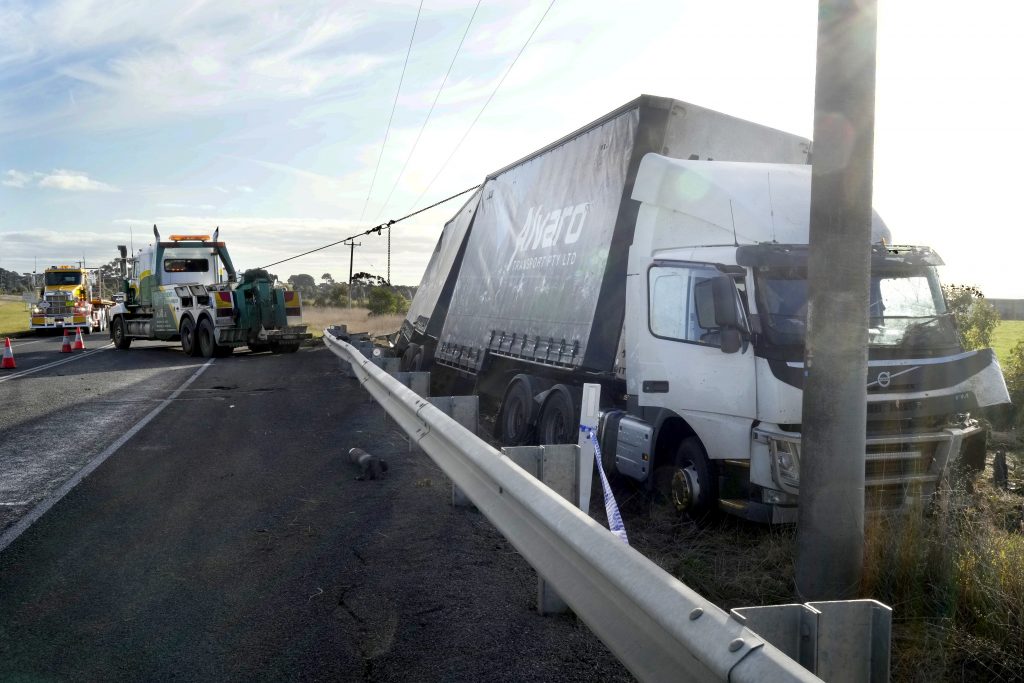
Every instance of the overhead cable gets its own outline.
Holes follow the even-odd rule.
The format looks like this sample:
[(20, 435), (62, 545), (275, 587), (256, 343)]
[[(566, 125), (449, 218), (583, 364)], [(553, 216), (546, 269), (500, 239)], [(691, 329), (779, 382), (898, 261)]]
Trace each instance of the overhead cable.
[(519, 51), (515, 58), (509, 66), (488, 98), (448, 157), (430, 182), (410, 208), (410, 210), (418, 204), (436, 181), (466, 139), (481, 116), (496, 94), (541, 25), (553, 6), (556, 0), (552, 0)]
[(478, 0), (459, 44), (454, 54), (429, 110), (405, 161), (394, 183), (375, 220), (378, 220), (385, 211), (395, 190), (398, 186), (424, 132), (444, 88), (474, 20), (482, 0)]
[(360, 217), (360, 221), (363, 220), (368, 203), (374, 187), (375, 181), (388, 139), (404, 78), (423, 5), (423, 0), (421, 0), (418, 9), (417, 14), (404, 63), (402, 69), (398, 87), (395, 96), (386, 131), (372, 178), (371, 183)]
[(389, 229), (393, 225), (398, 223), (441, 205), (465, 194), (478, 189), (481, 185), (477, 185), (450, 196), (422, 209), (415, 211), (400, 218), (391, 220), (345, 238), (331, 243), (260, 267), (264, 269), (320, 251), (359, 237), (375, 233), (380, 234), (382, 230)]

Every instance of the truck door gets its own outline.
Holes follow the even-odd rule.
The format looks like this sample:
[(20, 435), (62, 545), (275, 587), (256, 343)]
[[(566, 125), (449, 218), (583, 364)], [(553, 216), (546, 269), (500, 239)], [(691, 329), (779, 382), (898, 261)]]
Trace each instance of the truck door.
[(710, 288), (713, 279), (726, 280), (724, 289), (733, 300), (740, 327), (746, 329), (746, 318), (735, 283), (712, 264), (664, 261), (656, 261), (646, 271), (646, 328), (636, 325), (637, 343), (632, 350), (636, 357), (628, 360), (627, 373), (638, 372), (630, 386), (636, 387), (639, 405), (666, 408), (684, 418), (697, 433), (712, 459), (749, 458), (751, 424), (755, 417), (756, 403), (755, 369), (753, 348), (744, 338), (737, 344), (736, 330), (729, 331), (716, 323)]

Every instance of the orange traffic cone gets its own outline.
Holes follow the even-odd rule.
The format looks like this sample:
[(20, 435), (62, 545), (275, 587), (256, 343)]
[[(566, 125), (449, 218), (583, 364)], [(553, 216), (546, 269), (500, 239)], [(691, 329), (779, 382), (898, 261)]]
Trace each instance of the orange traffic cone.
[(9, 338), (6, 338), (5, 345), (3, 353), (2, 362), (0, 362), (0, 369), (14, 369), (16, 366), (14, 359), (11, 343)]
[(62, 353), (72, 353), (72, 349), (70, 335), (70, 329), (65, 328), (64, 332), (63, 341), (60, 351)]
[(80, 328), (76, 328), (76, 334), (74, 343), (73, 348), (75, 350), (85, 350), (86, 348), (84, 342), (83, 336)]

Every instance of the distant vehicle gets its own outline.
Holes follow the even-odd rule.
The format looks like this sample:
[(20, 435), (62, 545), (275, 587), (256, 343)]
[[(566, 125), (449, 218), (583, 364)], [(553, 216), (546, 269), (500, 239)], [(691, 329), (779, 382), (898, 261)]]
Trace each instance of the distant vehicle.
[[(496, 430), (503, 445), (576, 442), (583, 383), (600, 383), (604, 402), (597, 430), (605, 469), (641, 481), (679, 509), (698, 515), (714, 508), (761, 522), (795, 522), (800, 482), (810, 187), (809, 140), (682, 102), (645, 95), (486, 178), (481, 188), (445, 226), (395, 345), (406, 369), (431, 369), (441, 395), (461, 384), (497, 407)], [(1009, 400), (1005, 383), (992, 350), (963, 351), (934, 269), (942, 260), (927, 247), (894, 247), (880, 218), (875, 214), (872, 233), (865, 501), (870, 509), (889, 508), (929, 499), (947, 473), (963, 464), (976, 470), (984, 466), (986, 431), (970, 413)]]
[(112, 305), (112, 301), (101, 299), (93, 290), (93, 279), (98, 277), (98, 271), (77, 266), (62, 265), (48, 267), (43, 273), (43, 286), (30, 307), (30, 328), (38, 331), (80, 328), (87, 334), (95, 330), (104, 331), (107, 326), (106, 308)]
[(303, 340), (311, 337), (301, 319), (301, 304), (299, 294), (273, 282), (263, 269), (246, 270), (239, 280), (224, 242), (218, 241), (218, 235), (171, 235), (168, 241), (162, 241), (158, 229), (154, 226), (155, 242), (129, 259), (125, 245), (119, 246), (123, 286), (122, 299), (109, 310), (111, 337), (117, 349), (128, 349), (134, 339), (180, 341), (183, 351), (191, 356), (218, 357), (230, 355), (235, 347), (247, 345), (253, 351), (296, 352)]

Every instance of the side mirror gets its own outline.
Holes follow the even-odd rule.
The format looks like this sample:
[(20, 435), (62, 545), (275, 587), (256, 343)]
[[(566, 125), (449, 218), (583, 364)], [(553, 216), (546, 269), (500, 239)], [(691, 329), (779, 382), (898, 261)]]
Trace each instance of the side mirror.
[(719, 329), (719, 346), (724, 353), (735, 353), (743, 347), (742, 322), (738, 308), (735, 286), (730, 276), (723, 274), (697, 283), (694, 287), (695, 300), (698, 325), (704, 329)]

